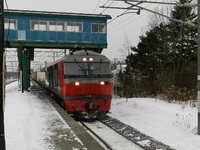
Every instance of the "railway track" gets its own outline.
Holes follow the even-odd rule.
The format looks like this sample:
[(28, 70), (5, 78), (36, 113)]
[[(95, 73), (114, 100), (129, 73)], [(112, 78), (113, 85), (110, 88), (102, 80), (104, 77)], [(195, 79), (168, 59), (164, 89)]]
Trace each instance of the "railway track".
[(136, 129), (130, 126), (123, 123), (118, 120), (107, 115), (105, 118), (100, 119), (98, 120), (107, 126), (114, 130), (118, 133), (120, 134), (127, 139), (131, 141), (142, 148), (142, 149), (147, 150), (176, 150), (169, 146), (158, 141), (149, 136), (142, 133)]
[[(156, 140), (149, 136), (144, 134), (136, 129), (128, 125), (123, 123), (118, 120), (107, 115), (103, 118), (97, 120), (101, 122), (101, 123), (110, 128), (114, 131), (121, 135), (136, 145), (140, 147), (140, 149), (149, 150), (176, 150), (161, 142)], [(78, 121), (91, 133), (96, 137), (96, 139), (102, 143), (103, 143), (104, 147), (106, 147), (107, 150), (111, 150), (113, 149), (111, 144), (108, 142), (107, 142), (100, 136), (94, 131), (88, 127), (87, 123), (86, 123), (82, 121)], [(35, 90), (37, 90), (36, 88)]]
[[(107, 115), (105, 118), (98, 119), (97, 121), (91, 122), (84, 122), (80, 121), (81, 124), (100, 141), (103, 143), (104, 147), (106, 147), (107, 150), (118, 149), (116, 148), (120, 149), (114, 143), (115, 147), (114, 145), (115, 148), (113, 148), (113, 142), (110, 140), (115, 140), (119, 137), (119, 136), (124, 138), (124, 140), (121, 140), (120, 138), (119, 143), (124, 143), (122, 147), (127, 145), (127, 149), (133, 149), (142, 150), (140, 149), (149, 150), (176, 150), (161, 142), (156, 140), (149, 136), (142, 133), (136, 129), (130, 126), (123, 123), (118, 120)], [(108, 128), (117, 134), (111, 136), (113, 137), (113, 138), (109, 140), (107, 139), (106, 138), (106, 134), (110, 134), (107, 129), (104, 128)], [(98, 128), (102, 128), (103, 129), (98, 129)], [(125, 142), (128, 141), (129, 141), (129, 143)], [(114, 142), (118, 144), (116, 141)], [(132, 145), (130, 144), (131, 142), (132, 144)], [(123, 144), (119, 145), (121, 146)]]
[(94, 120), (96, 121), (88, 122), (81, 122), (81, 126), (82, 124), (86, 129), (93, 137), (99, 143), (103, 146), (105, 150), (123, 150), (121, 149), (130, 150), (143, 150), (143, 148), (142, 148), (131, 141), (125, 138), (118, 133), (114, 130), (109, 127), (100, 121), (98, 120)]
[(102, 138), (91, 129), (82, 121), (80, 121), (81, 125), (87, 129), (87, 131), (90, 131), (88, 132), (95, 136), (95, 138), (99, 141), (101, 142), (99, 143), (102, 143), (104, 147), (108, 150), (113, 150), (111, 146)]

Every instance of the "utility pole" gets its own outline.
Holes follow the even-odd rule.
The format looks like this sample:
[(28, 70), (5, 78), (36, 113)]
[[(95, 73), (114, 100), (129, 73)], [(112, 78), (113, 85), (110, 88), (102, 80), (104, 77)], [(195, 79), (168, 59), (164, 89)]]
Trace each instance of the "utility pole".
[(198, 135), (200, 135), (200, 0), (198, 0), (198, 13), (197, 17), (198, 15), (197, 21), (197, 25), (198, 29), (197, 27), (198, 33), (198, 39), (197, 44), (198, 42), (197, 49), (197, 74), (198, 72), (197, 77), (197, 85), (198, 83), (197, 88), (197, 92), (198, 108), (198, 123), (197, 121), (198, 125)]
[(4, 125), (4, 111), (3, 107), (4, 103), (4, 86), (3, 82), (4, 83), (3, 79), (4, 73), (3, 61), (4, 47), (4, 5), (3, 7), (4, 1), (2, 0), (0, 0), (0, 148), (1, 150), (5, 150), (5, 142)]

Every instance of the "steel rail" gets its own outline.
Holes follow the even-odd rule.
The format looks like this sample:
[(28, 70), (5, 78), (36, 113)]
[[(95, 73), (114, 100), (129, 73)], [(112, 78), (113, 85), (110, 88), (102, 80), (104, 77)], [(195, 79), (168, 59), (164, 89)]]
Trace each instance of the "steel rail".
[(89, 129), (89, 133), (90, 132), (100, 140), (109, 150), (113, 150), (111, 146), (99, 136), (92, 130), (82, 121), (79, 121), (83, 127), (84, 126), (88, 131)]

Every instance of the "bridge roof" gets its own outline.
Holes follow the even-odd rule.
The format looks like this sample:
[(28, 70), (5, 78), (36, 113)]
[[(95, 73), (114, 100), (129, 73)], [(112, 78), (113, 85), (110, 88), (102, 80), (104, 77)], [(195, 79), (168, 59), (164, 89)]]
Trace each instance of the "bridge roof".
[(106, 19), (111, 19), (111, 16), (110, 15), (94, 14), (81, 13), (77, 13), (61, 12), (55, 12), (45, 11), (41, 11), (25, 10), (16, 10), (12, 9), (6, 10), (5, 8), (4, 12), (5, 14), (9, 14), (18, 15), (16, 14), (25, 15), (32, 15), (36, 16), (34, 15), (41, 16), (48, 16), (65, 17), (80, 18), (91, 18)]

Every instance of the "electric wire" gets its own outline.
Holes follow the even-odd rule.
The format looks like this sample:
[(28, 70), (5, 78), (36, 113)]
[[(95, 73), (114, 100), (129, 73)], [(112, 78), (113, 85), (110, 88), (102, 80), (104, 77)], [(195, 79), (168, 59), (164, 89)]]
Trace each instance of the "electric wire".
[[(107, 1), (103, 6), (108, 5), (106, 4), (110, 1), (108, 0)], [(106, 9), (105, 7), (105, 10), (104, 10), (100, 13), (101, 15)], [(115, 1), (117, 0), (113, 0)]]
[[(107, 25), (112, 23), (113, 22), (118, 18), (119, 18), (120, 15), (119, 15), (106, 24)], [(126, 19), (120, 23), (114, 26), (111, 30), (117, 26), (118, 26), (131, 18), (131, 17), (127, 19)], [(125, 27), (126, 26), (134, 21), (138, 19), (144, 15), (146, 14), (146, 13), (141, 16), (135, 19), (130, 21), (131, 22), (127, 23), (126, 23)], [(8, 40), (10, 28), (10, 17), (9, 19), (9, 25), (8, 30), (7, 37), (6, 39)], [(108, 34), (111, 34), (115, 32), (125, 26), (121, 26), (123, 27), (120, 27), (115, 30), (111, 32), (109, 31), (110, 33)], [(94, 8), (94, 12), (95, 12), (99, 4), (100, 4), (101, 0), (99, 0), (97, 5), (95, 9)], [(117, 1), (118, 0), (113, 0), (108, 6), (108, 7), (112, 5), (113, 3)], [(80, 33), (75, 36), (73, 40), (77, 39), (78, 37), (81, 33)], [(5, 0), (6, 2), (7, 11), (9, 11), (8, 8), (7, 0)], [(107, 9), (109, 8), (105, 8), (100, 14), (101, 14), (107, 10), (105, 9)], [(85, 40), (87, 38), (91, 36), (92, 35), (89, 35), (82, 40)], [(109, 0), (107, 0), (107, 1), (104, 5), (104, 7), (107, 3), (108, 5)], [(128, 11), (127, 9), (126, 11), (125, 11), (122, 13), (120, 14), (122, 14)], [(90, 22), (87, 22), (89, 23), (85, 26), (89, 26)]]
[[(132, 20), (124, 25), (111, 32), (109, 32), (111, 31), (107, 32), (107, 34), (111, 34), (117, 31), (123, 27), (128, 25), (134, 21), (137, 20), (147, 14), (149, 12), (147, 12), (142, 15), (133, 20)], [(117, 16), (109, 22), (105, 25), (108, 25), (110, 24), (119, 18), (122, 14), (129, 11), (130, 10), (127, 10), (125, 11), (119, 15)], [(130, 17), (127, 19), (126, 19), (113, 27), (111, 30), (115, 27), (121, 24), (125, 23), (125, 21), (126, 21), (132, 18)], [(108, 7), (110, 7), (113, 3), (115, 1), (115, 2), (118, 0), (114, 0), (114, 1), (107, 6)], [(105, 8), (102, 12), (102, 13), (107, 9), (109, 8)], [(92, 36), (90, 35), (86, 36), (88, 37), (84, 37), (87, 38)], [(149, 4), (149, 5), (146, 6), (148, 7), (152, 5), (153, 4)], [(102, 6), (105, 6), (108, 2), (107, 0), (107, 3)], [(159, 6), (158, 4), (156, 7)]]
[[(139, 16), (136, 18), (135, 18), (127, 23), (127, 21), (126, 23), (124, 22), (130, 19), (132, 18), (130, 17), (128, 18), (118, 24), (117, 24), (113, 27), (109, 30), (111, 30), (118, 26), (122, 24), (125, 24), (119, 27), (113, 31), (109, 31), (108, 34), (111, 34), (126, 26), (127, 26), (133, 22), (139, 19), (147, 14), (149, 12), (145, 12), (145, 13), (140, 16)], [(133, 18), (135, 15), (134, 13)], [(119, 17), (114, 18), (116, 19)], [(108, 25), (110, 23), (109, 21)], [(114, 20), (113, 19), (113, 21), (114, 21)]]
[[(108, 6), (109, 7), (117, 0), (113, 0)], [(104, 12), (106, 12), (104, 11), (108, 8), (106, 8), (100, 13), (102, 14)]]
[[(144, 14), (134, 19), (122, 26), (111, 32), (110, 33), (110, 29), (109, 32), (106, 34), (111, 34), (117, 31), (125, 26), (129, 25), (131, 23), (136, 20), (137, 20), (147, 14), (149, 12), (145, 12)], [(129, 11), (130, 10), (127, 10), (125, 11), (116, 17), (106, 24), (106, 25), (110, 24), (119, 18), (120, 16)], [(127, 20), (131, 19), (131, 17), (128, 17), (130, 18), (126, 19), (113, 27), (112, 28), (111, 30), (116, 27), (120, 25), (121, 24), (125, 23)], [(113, 3), (117, 1), (118, 0), (112, 0), (114, 1), (110, 3), (107, 7), (110, 7)], [(101, 13), (105, 12), (106, 9), (109, 9), (107, 8), (106, 8), (99, 14), (103, 14)], [(92, 36), (90, 35), (92, 34), (88, 35), (88, 36), (83, 39), (85, 39)], [(104, 7), (109, 1), (109, 0), (103, 5)], [(151, 5), (152, 5), (152, 3), (148, 5), (146, 8), (150, 6)], [(159, 5), (155, 6), (157, 7), (161, 5), (160, 3)], [(134, 15), (135, 17), (135, 14)]]
[[(130, 17), (122, 21), (114, 26), (109, 30), (108, 34), (111, 34), (126, 26), (130, 24), (136, 20), (140, 19), (142, 17), (148, 13), (149, 12), (145, 12), (145, 13), (136, 18), (135, 18), (127, 23), (125, 22), (130, 19), (132, 18)], [(109, 31), (112, 30), (116, 27), (122, 24), (126, 24), (124, 25), (123, 25), (113, 31)], [(146, 6), (146, 8), (150, 7), (152, 4), (150, 4)], [(155, 6), (153, 9), (156, 7), (160, 6), (162, 4)], [(118, 17), (118, 16), (114, 19), (116, 20)], [(133, 15), (133, 16), (134, 17), (136, 14)]]
[[(86, 36), (83, 40), (84, 40), (91, 37), (91, 33), (90, 35)], [(116, 0), (114, 0), (107, 6), (111, 6), (115, 1), (116, 3)], [(105, 12), (107, 8), (106, 8), (99, 14), (103, 14), (103, 12)], [(105, 6), (109, 1), (110, 0), (106, 0), (108, 1), (103, 5)], [(88, 25), (87, 23), (86, 28), (89, 26), (90, 22), (88, 22)], [(78, 35), (77, 35), (74, 40), (75, 40)], [(98, 1), (100, 2), (102, 0)], [(108, 24), (107, 22), (106, 26)], [(98, 7), (97, 5), (96, 8)], [(99, 27), (98, 30), (100, 29)], [(79, 34), (81, 34), (80, 32)], [(99, 6), (99, 3), (98, 4)], [(95, 20), (96, 20), (96, 19), (95, 18)]]
[[(113, 8), (117, 2), (117, 0), (115, 0), (114, 4), (113, 2)], [(109, 13), (113, 10), (111, 9), (110, 9), (107, 14), (111, 14)]]
[[(87, 23), (86, 28), (88, 28), (91, 23), (94, 22), (96, 22), (94, 21), (98, 19), (97, 18), (92, 21)], [(82, 33), (78, 33), (73, 39), (74, 42), (78, 37), (79, 36), (83, 33), (81, 32)], [(90, 38), (92, 35), (91, 34), (87, 36), (82, 39), (83, 42), (84, 40)], [(108, 5), (110, 6), (115, 2), (117, 1), (115, 0), (113, 1)], [(104, 13), (107, 8), (105, 8), (100, 14), (100, 15), (103, 14), (103, 11)], [(110, 0), (106, 0), (108, 1), (103, 5), (106, 5), (109, 1)], [(101, 28), (98, 28), (98, 32), (99, 30)], [(98, 1), (100, 2), (102, 0)], [(107, 25), (107, 24), (108, 23), (104, 24)], [(99, 6), (99, 3), (98, 4)], [(97, 9), (97, 6), (96, 7)], [(95, 9), (95, 11), (96, 11), (96, 10)]]
[(94, 14), (95, 12), (101, 1), (102, 0), (99, 0), (93, 12)]
[[(121, 14), (119, 15), (110, 21), (111, 22), (106, 23), (106, 26), (114, 21), (118, 18), (119, 18)], [(117, 1), (118, 0), (114, 0), (106, 7), (110, 7), (113, 3)], [(92, 35), (91, 34), (85, 37), (84, 37), (83, 41), (84, 40), (91, 37)], [(72, 40), (74, 40), (81, 34), (83, 33), (78, 33), (80, 34), (77, 34), (75, 38)], [(105, 10), (109, 8), (105, 8), (100, 14), (103, 14), (103, 12), (107, 11)], [(86, 25), (86, 29), (90, 24), (92, 22), (87, 22), (89, 23)], [(109, 0), (103, 5), (104, 7), (109, 1)], [(126, 11), (122, 12), (124, 13), (128, 11), (127, 9)], [(100, 30), (100, 28), (97, 29)], [(150, 5), (151, 5), (151, 4), (150, 3)], [(96, 19), (95, 18), (95, 20), (96, 20)], [(123, 23), (123, 22), (122, 21), (122, 23)]]

